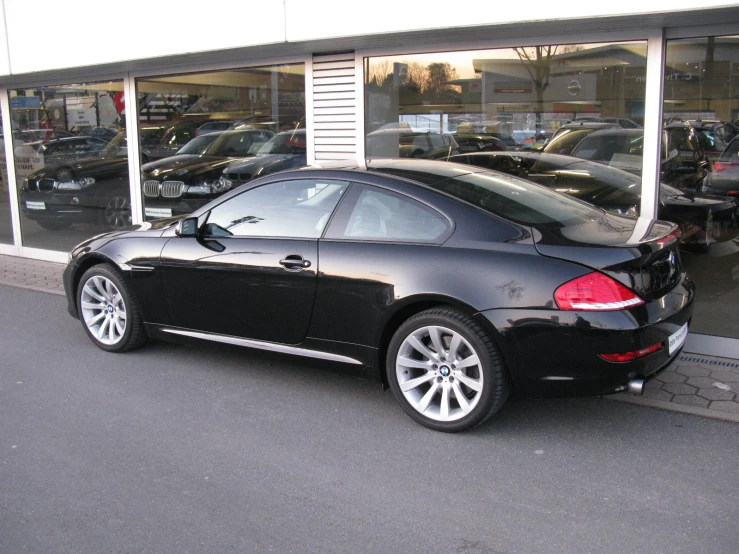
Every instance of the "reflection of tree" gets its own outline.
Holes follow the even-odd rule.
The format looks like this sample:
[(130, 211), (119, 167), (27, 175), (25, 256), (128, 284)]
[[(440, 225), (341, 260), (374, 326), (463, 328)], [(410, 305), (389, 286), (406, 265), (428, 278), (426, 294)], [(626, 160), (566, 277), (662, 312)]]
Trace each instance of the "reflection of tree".
[(374, 60), (369, 64), (368, 79), (368, 84), (373, 82), (381, 88), (385, 82), (392, 74), (392, 65), (389, 59), (385, 58), (380, 60)]
[(537, 99), (536, 112), (536, 129), (537, 135), (541, 130), (541, 115), (543, 108), (543, 100), (544, 92), (548, 87), (550, 83), (551, 71), (551, 59), (557, 53), (558, 46), (538, 46), (531, 48), (514, 48), (514, 49), (534, 84)]
[(427, 66), (427, 87), (425, 89), (438, 96), (442, 96), (447, 89), (449, 81), (456, 78), (457, 74), (456, 70), (447, 62), (441, 63), (433, 63)]

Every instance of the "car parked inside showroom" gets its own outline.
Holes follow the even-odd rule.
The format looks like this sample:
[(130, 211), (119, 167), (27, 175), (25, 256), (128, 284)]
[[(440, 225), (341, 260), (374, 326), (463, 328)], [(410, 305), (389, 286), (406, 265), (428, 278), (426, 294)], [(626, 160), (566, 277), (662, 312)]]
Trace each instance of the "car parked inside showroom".
[[(605, 165), (569, 156), (530, 152), (497, 152), (493, 153), (473, 153), (451, 157), (449, 161), (474, 165), (482, 168), (499, 171), (535, 182), (558, 192), (564, 193), (595, 205), (608, 211), (635, 216), (639, 215), (642, 189), (641, 180), (631, 173)], [(697, 246), (705, 250), (713, 243), (731, 240), (737, 237), (737, 201), (723, 197), (684, 191), (663, 183), (660, 186), (660, 197), (658, 215), (660, 219), (678, 224), (682, 233), (681, 240), (684, 245)]]
[(142, 166), (142, 183), (145, 202), (145, 216), (150, 217), (168, 217), (190, 213), (229, 189), (230, 185), (223, 180), (222, 175), (224, 168), (237, 160), (256, 155), (260, 147), (266, 143), (274, 136), (271, 131), (247, 128), (238, 130), (216, 131), (198, 136), (172, 156), (154, 161)]
[[(696, 131), (687, 124), (675, 123), (664, 127), (660, 163), (660, 181), (671, 185), (677, 188), (695, 191), (700, 190), (701, 184), (710, 171), (710, 165), (706, 155), (699, 143)], [(643, 129), (631, 129), (611, 128), (598, 130), (589, 134), (578, 143), (571, 152), (572, 156), (605, 164), (641, 176), (644, 140)]]
[(593, 132), (608, 129), (619, 129), (620, 127), (614, 123), (587, 120), (574, 123), (568, 123), (560, 127), (544, 145), (540, 150), (548, 153), (564, 155), (570, 155), (576, 146), (587, 136)]
[(730, 142), (718, 158), (713, 165), (713, 170), (702, 183), (701, 190), (705, 193), (716, 195), (739, 197), (739, 135)]
[[(19, 195), (20, 207), (24, 215), (46, 229), (57, 230), (75, 223), (95, 223), (111, 228), (120, 228), (130, 225), (132, 221), (131, 215), (127, 141), (125, 132), (120, 132), (99, 153), (95, 158), (49, 164), (28, 176), (23, 182)], [(148, 160), (148, 151), (141, 150), (142, 161)]]
[(256, 152), (255, 156), (232, 163), (225, 168), (222, 176), (224, 187), (224, 191), (252, 180), (261, 176), (280, 171), (301, 167), (307, 165), (307, 156), (306, 129), (297, 129), (276, 134), (260, 147)]
[(260, 178), (228, 192), (185, 217), (165, 219), (89, 239), (73, 249), (63, 278), (70, 311), (96, 346), (116, 353), (140, 346), (148, 337), (217, 342), (343, 363), (348, 368), (369, 368), (391, 389), (403, 410), (416, 421), (433, 429), (450, 432), (473, 428), (500, 410), (510, 393), (558, 396), (636, 391), (676, 359), (685, 341), (692, 312), (694, 286), (682, 266), (677, 225), (658, 221), (638, 231), (635, 218), (611, 213), (529, 181), (467, 165), (425, 160), (377, 159), (359, 167), (351, 162), (281, 172)]

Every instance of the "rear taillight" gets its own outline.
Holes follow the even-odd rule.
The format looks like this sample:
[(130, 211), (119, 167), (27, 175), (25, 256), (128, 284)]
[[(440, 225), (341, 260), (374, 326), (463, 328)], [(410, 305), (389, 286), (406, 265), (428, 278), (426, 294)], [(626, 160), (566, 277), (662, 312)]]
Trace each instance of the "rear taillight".
[(658, 343), (639, 350), (615, 354), (599, 354), (599, 357), (609, 362), (620, 363), (634, 360), (649, 355), (662, 349), (664, 344)]
[(728, 164), (718, 162), (714, 162), (714, 164), (713, 168), (715, 172), (721, 172), (727, 169), (728, 165)]
[(570, 281), (557, 288), (554, 295), (557, 304), (560, 310), (576, 311), (612, 311), (621, 310), (644, 304), (643, 300), (631, 290), (615, 280), (601, 273), (593, 272)]
[(677, 228), (670, 233), (659, 238), (655, 242), (659, 247), (663, 247), (676, 241), (680, 238), (681, 232), (679, 228)]

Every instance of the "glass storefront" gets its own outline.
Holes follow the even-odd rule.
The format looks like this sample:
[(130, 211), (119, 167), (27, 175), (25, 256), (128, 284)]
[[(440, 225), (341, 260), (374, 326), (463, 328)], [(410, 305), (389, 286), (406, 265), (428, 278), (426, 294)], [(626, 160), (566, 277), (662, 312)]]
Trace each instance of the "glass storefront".
[(23, 246), (66, 252), (82, 240), (103, 232), (131, 224), (131, 215), (125, 126), (123, 80), (94, 83), (73, 84), (9, 91), (13, 148), (21, 224), (21, 238)]
[(10, 202), (10, 196), (12, 187), (10, 187), (8, 182), (6, 152), (5, 153), (4, 137), (2, 134), (2, 119), (0, 116), (0, 189), (0, 227), (0, 244), (14, 244), (12, 225)]
[[(605, 44), (576, 44), (379, 57), (366, 59), (366, 156), (371, 157), (405, 157), (443, 159), (459, 156), (454, 160), (496, 168), (510, 165), (511, 157), (500, 152), (540, 153), (569, 156), (605, 163), (639, 176), (642, 168), (641, 141), (645, 102), (646, 44), (640, 41)], [(591, 139), (576, 152), (572, 152), (586, 137)], [(524, 166), (515, 171), (527, 171)]]
[[(401, 157), (445, 160), (488, 168), (519, 176), (622, 214), (638, 215), (640, 210), (647, 51), (645, 42), (563, 45), (376, 57), (365, 59), (365, 144), (367, 157)], [(698, 292), (691, 332), (739, 338), (739, 320), (732, 314), (739, 303), (739, 241), (737, 237), (737, 201), (739, 197), (739, 36), (667, 41), (658, 218), (678, 224), (682, 231), (682, 256), (697, 285)]]
[(688, 201), (681, 201), (682, 208), (692, 219), (684, 225), (683, 259), (698, 288), (691, 332), (739, 338), (739, 319), (735, 314), (739, 301), (739, 240), (737, 236), (737, 202), (739, 198), (739, 36), (721, 37), (706, 37), (667, 41), (663, 109), (667, 158), (677, 171), (688, 175), (700, 170), (699, 179), (687, 179), (679, 185)]
[(144, 213), (147, 219), (175, 216), (190, 213), (235, 186), (261, 175), (306, 164), (305, 93), (305, 71), (302, 63), (233, 70), (143, 78), (136, 81), (138, 98)]

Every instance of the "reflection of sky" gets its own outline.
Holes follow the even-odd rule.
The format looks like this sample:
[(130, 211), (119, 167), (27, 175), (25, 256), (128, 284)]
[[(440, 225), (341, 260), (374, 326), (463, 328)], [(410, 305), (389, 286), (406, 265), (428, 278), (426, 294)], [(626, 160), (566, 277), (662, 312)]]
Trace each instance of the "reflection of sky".
[[(382, 57), (371, 57), (371, 65), (386, 59), (391, 62), (408, 63), (417, 62), (424, 66), (434, 63), (448, 62), (456, 71), (459, 78), (464, 79), (470, 79), (478, 77), (473, 67), (473, 60), (519, 60), (519, 56), (514, 48), (475, 50), (451, 52), (443, 52)], [(625, 49), (631, 45), (620, 43), (594, 43), (585, 45), (576, 45), (583, 48), (575, 54), (581, 56), (595, 49), (618, 44)], [(646, 44), (642, 42), (632, 43), (636, 50), (645, 56)], [(534, 47), (527, 47), (523, 49), (531, 56), (534, 51)], [(558, 46), (555, 56), (561, 54), (563, 46)], [(609, 61), (611, 65), (616, 62), (612, 57)], [(553, 66), (559, 63), (554, 61)]]

